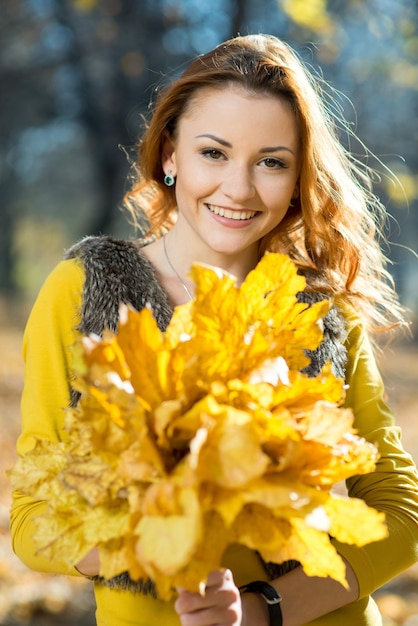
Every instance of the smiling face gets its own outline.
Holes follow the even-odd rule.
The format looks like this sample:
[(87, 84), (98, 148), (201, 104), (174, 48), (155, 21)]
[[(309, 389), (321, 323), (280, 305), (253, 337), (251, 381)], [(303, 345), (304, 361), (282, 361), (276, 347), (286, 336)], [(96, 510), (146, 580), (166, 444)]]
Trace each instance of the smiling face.
[(282, 220), (293, 197), (298, 195), (297, 185), (300, 159), (299, 137), (296, 119), (290, 104), (286, 100), (259, 94), (255, 95), (235, 86), (227, 86), (222, 89), (202, 88), (191, 101), (188, 108), (179, 121), (175, 137), (166, 143), (162, 163), (164, 171), (176, 177), (176, 195), (178, 210), (178, 219), (174, 229), (178, 242), (183, 242), (196, 259), (211, 262), (216, 257), (245, 255), (254, 259), (258, 253), (259, 240), (274, 229)]

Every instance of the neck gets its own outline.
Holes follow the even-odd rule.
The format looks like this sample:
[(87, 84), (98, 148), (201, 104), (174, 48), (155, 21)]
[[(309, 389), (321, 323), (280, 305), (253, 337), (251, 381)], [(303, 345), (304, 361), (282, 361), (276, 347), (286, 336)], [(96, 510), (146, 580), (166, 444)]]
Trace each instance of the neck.
[(235, 254), (226, 254), (223, 252), (219, 252), (203, 245), (201, 241), (194, 245), (193, 237), (187, 238), (181, 237), (174, 226), (167, 236), (166, 242), (171, 262), (174, 256), (175, 269), (187, 285), (187, 277), (193, 263), (200, 263), (212, 266), (217, 267), (229, 273), (237, 278), (237, 283), (240, 284), (244, 281), (248, 273), (256, 266), (259, 259), (258, 248), (254, 246), (253, 248), (241, 251)]
[(179, 283), (182, 287), (190, 300), (192, 300), (193, 296), (190, 290), (184, 281), (182, 277), (178, 272), (173, 263), (168, 253), (166, 241), (166, 234), (163, 237), (163, 246), (165, 258), (170, 268), (174, 274)]

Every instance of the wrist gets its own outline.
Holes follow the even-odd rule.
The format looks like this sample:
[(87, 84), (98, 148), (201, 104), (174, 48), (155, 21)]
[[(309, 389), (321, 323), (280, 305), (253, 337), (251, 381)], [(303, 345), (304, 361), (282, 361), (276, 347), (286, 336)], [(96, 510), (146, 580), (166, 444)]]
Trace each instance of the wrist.
[[(240, 587), (241, 597), (244, 602), (243, 606), (245, 607), (247, 603), (244, 601), (245, 596), (254, 596), (258, 597), (257, 607), (258, 605), (259, 619), (256, 621), (249, 621), (243, 620), (243, 626), (250, 623), (265, 624), (269, 626), (282, 626), (283, 622), (282, 613), (280, 604), (282, 599), (280, 595), (274, 587), (265, 581), (254, 581), (244, 586)], [(262, 619), (260, 611), (264, 605), (263, 617)], [(248, 615), (243, 611), (246, 617)], [(254, 599), (253, 606), (254, 608)]]
[(259, 594), (247, 592), (241, 594), (242, 614), (242, 621), (241, 626), (254, 626), (255, 623), (258, 626), (270, 626), (270, 619), (267, 605), (263, 598)]

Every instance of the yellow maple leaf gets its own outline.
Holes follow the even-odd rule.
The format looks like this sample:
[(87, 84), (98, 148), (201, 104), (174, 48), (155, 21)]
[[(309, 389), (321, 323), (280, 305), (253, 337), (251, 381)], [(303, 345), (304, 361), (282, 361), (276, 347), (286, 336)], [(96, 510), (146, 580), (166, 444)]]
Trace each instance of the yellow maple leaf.
[(18, 458), (13, 469), (8, 472), (9, 478), (13, 488), (20, 490), (24, 489), (26, 484), (30, 484), (32, 488), (39, 492), (40, 499), (46, 499), (49, 489), (48, 479), (51, 475), (54, 479), (66, 465), (66, 456), (70, 448), (70, 444), (65, 442), (52, 442), (44, 440), (36, 440), (34, 447), (29, 453), (22, 457)]
[[(305, 287), (305, 279), (297, 273), (295, 266), (283, 255), (267, 255), (263, 257), (255, 270), (251, 271), (239, 289), (234, 278), (228, 275), (220, 275), (216, 269), (193, 266), (192, 275), (196, 283), (196, 305), (193, 317), (196, 327), (196, 342), (199, 346), (199, 358), (207, 369), (209, 379), (215, 378), (226, 380), (236, 377), (243, 378), (269, 358), (277, 356), (291, 343), (294, 351), (306, 365), (308, 361), (304, 354), (304, 349), (316, 347), (321, 339), (321, 332), (315, 323), (319, 316), (318, 310), (315, 317), (315, 307), (309, 312), (310, 335), (306, 333), (304, 318), (309, 307), (297, 301), (297, 293)], [(294, 337), (302, 324), (303, 343)], [(236, 357), (231, 364), (230, 353)], [(324, 303), (322, 310), (330, 304)]]
[[(305, 519), (296, 517), (291, 520), (291, 531), (287, 541), (277, 556), (287, 559), (294, 559), (300, 562), (307, 576), (331, 577), (342, 585), (347, 588), (345, 565), (343, 561), (332, 544), (327, 533), (322, 530), (318, 530), (306, 523)], [(273, 553), (264, 554), (271, 560), (276, 562), (276, 555)]]
[(199, 542), (191, 559), (184, 568), (178, 571), (173, 579), (174, 584), (185, 588), (195, 592), (201, 592), (207, 580), (209, 573), (220, 566), (225, 551), (227, 547), (233, 540), (233, 536), (230, 532), (226, 530), (223, 522), (217, 512), (212, 511), (204, 514), (203, 519), (204, 534)]
[(72, 456), (69, 459), (69, 463), (62, 475), (61, 479), (64, 486), (68, 488), (77, 490), (80, 496), (86, 500), (90, 506), (94, 507), (105, 502), (110, 498), (117, 497), (117, 493), (124, 485), (123, 480), (112, 467), (98, 456), (83, 458)]
[(330, 534), (343, 543), (361, 546), (387, 537), (387, 530), (384, 514), (370, 507), (362, 500), (354, 498), (348, 500), (335, 496), (327, 501), (324, 508), (330, 520)]
[(196, 468), (199, 477), (202, 482), (209, 481), (226, 487), (237, 488), (244, 485), (251, 479), (264, 473), (268, 464), (268, 458), (262, 450), (256, 430), (249, 414), (224, 406), (224, 412), (209, 431), (207, 438), (201, 449), (199, 461)]
[(167, 381), (160, 363), (164, 355), (164, 347), (163, 336), (149, 308), (145, 308), (138, 313), (125, 306), (121, 308), (120, 314), (121, 318), (118, 333), (114, 340), (123, 352), (130, 373), (129, 379), (136, 393), (144, 402), (146, 406), (157, 407), (165, 398)]
[(44, 514), (36, 519), (34, 523), (35, 527), (35, 531), (33, 537), (37, 550), (37, 554), (42, 554), (46, 559), (60, 560), (60, 555), (69, 565), (73, 565), (80, 561), (87, 553), (91, 549), (96, 545), (95, 541), (90, 545), (85, 541), (84, 530), (83, 508), (80, 506), (76, 514), (75, 507), (81, 504), (81, 500), (74, 496), (62, 502), (63, 506), (61, 511), (54, 507), (50, 509)]
[(166, 473), (166, 469), (163, 455), (152, 438), (147, 433), (143, 433), (139, 438), (135, 440), (120, 454), (119, 458), (117, 471), (126, 486), (136, 482), (153, 482), (164, 477)]
[(135, 545), (138, 538), (132, 533), (128, 531), (121, 536), (101, 544), (98, 546), (99, 552), (100, 570), (99, 575), (107, 579), (110, 579), (124, 572), (128, 572), (132, 580), (137, 581), (140, 579), (144, 580), (148, 580), (149, 576), (136, 557), (135, 552)]
[[(202, 536), (202, 526), (201, 511), (196, 492), (191, 488), (180, 490), (170, 490), (170, 498), (154, 505), (162, 509), (160, 515), (153, 511), (149, 514), (144, 514), (138, 523), (135, 531), (139, 538), (136, 544), (136, 554), (145, 570), (155, 577), (155, 570), (159, 571), (160, 575), (169, 576), (174, 574), (187, 564), (194, 552)], [(174, 512), (166, 512), (173, 508), (178, 509)]]
[[(277, 548), (285, 545), (291, 533), (291, 526), (289, 522), (286, 518), (277, 518), (274, 513), (262, 504), (256, 503), (252, 503), (243, 507), (239, 515), (237, 516), (231, 529), (234, 534), (236, 542), (240, 543), (252, 549), (258, 550), (267, 561), (272, 561), (280, 563), (287, 558), (277, 554)], [(270, 558), (272, 553), (275, 558)]]

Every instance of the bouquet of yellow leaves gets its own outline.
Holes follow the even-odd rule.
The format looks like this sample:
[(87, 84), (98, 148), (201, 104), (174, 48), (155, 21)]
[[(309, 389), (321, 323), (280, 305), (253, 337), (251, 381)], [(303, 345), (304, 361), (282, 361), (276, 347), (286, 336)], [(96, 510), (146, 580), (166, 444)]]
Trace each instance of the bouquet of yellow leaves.
[(45, 557), (76, 563), (95, 545), (100, 551), (101, 575), (107, 579), (126, 571), (133, 580), (152, 579), (161, 598), (169, 599), (177, 585), (196, 591), (212, 569), (219, 568), (225, 549), (234, 542), (259, 551), (264, 560), (280, 563), (291, 558), (299, 561), (308, 575), (329, 576), (345, 584), (345, 567), (330, 540), (331, 536), (345, 543), (363, 545), (387, 535), (383, 516), (362, 501), (333, 495), (332, 485), (348, 477), (373, 471), (377, 457), (376, 449), (354, 433), (352, 411), (341, 407), (344, 396), (343, 380), (336, 378), (327, 364), (318, 377), (309, 378), (300, 371), (310, 363), (305, 351), (317, 348), (323, 337), (321, 321), (331, 307), (327, 300), (308, 306), (297, 301), (297, 293), (305, 289), (305, 280), (287, 256), (267, 253), (239, 288), (233, 276), (210, 267), (194, 265), (191, 273), (197, 287), (194, 301), (176, 308), (168, 328), (162, 334), (149, 308), (138, 312), (122, 307), (118, 334), (106, 331), (102, 339), (93, 336), (82, 338), (74, 385), (82, 394), (78, 407), (68, 410), (66, 426), (68, 440), (58, 443), (38, 441), (34, 449), (17, 463), (11, 475), (15, 488), (49, 503), (46, 514), (36, 520), (36, 546)]

